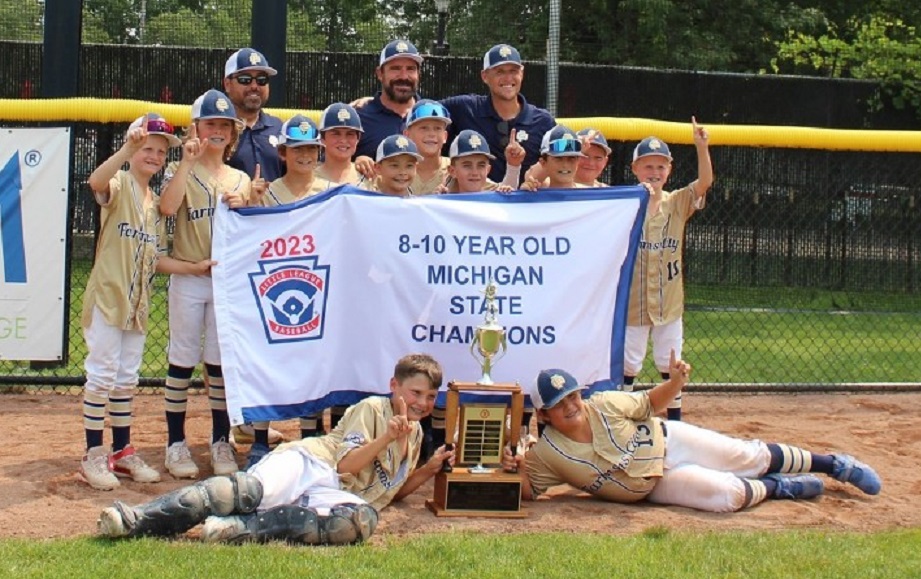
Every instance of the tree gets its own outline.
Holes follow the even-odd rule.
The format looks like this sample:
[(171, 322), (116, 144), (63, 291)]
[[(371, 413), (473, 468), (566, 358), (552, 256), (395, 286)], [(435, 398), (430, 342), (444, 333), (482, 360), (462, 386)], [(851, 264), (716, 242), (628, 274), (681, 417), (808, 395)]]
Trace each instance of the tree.
[(44, 3), (38, 0), (0, 0), (0, 22), (2, 26), (0, 30), (0, 39), (8, 41), (18, 41), (41, 42), (43, 38), (43, 29), (42, 24), (44, 7)]
[(886, 99), (897, 109), (913, 108), (921, 119), (921, 67), (916, 56), (921, 53), (921, 40), (915, 26), (908, 25), (900, 19), (883, 16), (871, 16), (865, 19), (853, 18), (847, 21), (841, 33), (836, 25), (829, 25), (826, 32), (818, 35), (789, 30), (785, 39), (777, 43), (777, 56), (772, 63), (774, 71), (796, 74), (817, 74), (839, 78), (872, 79), (881, 82), (881, 93), (873, 104), (875, 109), (882, 108)]

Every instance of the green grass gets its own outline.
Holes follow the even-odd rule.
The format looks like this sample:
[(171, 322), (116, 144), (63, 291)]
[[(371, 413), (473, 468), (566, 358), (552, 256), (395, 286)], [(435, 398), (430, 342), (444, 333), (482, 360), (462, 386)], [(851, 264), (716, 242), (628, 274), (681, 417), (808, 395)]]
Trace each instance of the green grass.
[(868, 579), (917, 576), (921, 567), (921, 530), (904, 530), (869, 534), (802, 532), (764, 533), (675, 533), (663, 528), (652, 528), (643, 533), (626, 537), (579, 534), (498, 535), (492, 534), (439, 534), (409, 539), (387, 537), (382, 545), (350, 547), (296, 547), (279, 544), (231, 546), (210, 546), (184, 541), (143, 540), (115, 542), (93, 539), (33, 541), (8, 540), (0, 542), (0, 576), (24, 579), (32, 577), (134, 577), (146, 575), (160, 577), (306, 577), (337, 578), (423, 577), (531, 578), (544, 577), (737, 578), (820, 577)]
[[(819, 290), (811, 288), (767, 287), (742, 288), (729, 285), (689, 285), (686, 290), (685, 337), (684, 357), (694, 365), (694, 382), (760, 383), (915, 382), (921, 374), (921, 356), (917, 356), (917, 345), (921, 340), (921, 294)], [(39, 371), (30, 368), (28, 363), (0, 361), (0, 374), (36, 376), (82, 376), (85, 347), (80, 326), (83, 293), (90, 270), (89, 259), (74, 259), (72, 266), (70, 354), (67, 365)], [(168, 335), (166, 276), (158, 276), (152, 294), (151, 320), (141, 372), (143, 378), (163, 378), (166, 373)], [(649, 383), (659, 381), (650, 355), (637, 381)]]

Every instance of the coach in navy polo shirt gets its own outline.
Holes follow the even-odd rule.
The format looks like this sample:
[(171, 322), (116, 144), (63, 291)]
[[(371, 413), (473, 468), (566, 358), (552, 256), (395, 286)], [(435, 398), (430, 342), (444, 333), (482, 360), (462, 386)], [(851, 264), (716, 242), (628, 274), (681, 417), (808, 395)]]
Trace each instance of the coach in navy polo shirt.
[(282, 123), (280, 119), (264, 112), (263, 108), (269, 97), (269, 79), (278, 72), (271, 67), (261, 53), (251, 48), (243, 48), (232, 54), (226, 63), (223, 83), (224, 91), (232, 102), (240, 119), (244, 122), (245, 126), (240, 134), (238, 145), (228, 164), (246, 173), (253, 179), (257, 163), (260, 167), (261, 177), (270, 182), (282, 176), (283, 173), (276, 146)]
[(407, 40), (394, 40), (386, 45), (381, 52), (379, 64), (375, 71), (382, 90), (377, 92), (371, 101), (357, 108), (364, 132), (358, 144), (356, 156), (366, 156), (374, 159), (379, 143), (389, 136), (402, 133), (404, 119), (415, 103), (415, 99), (419, 86), (420, 66), (423, 60), (416, 47)]
[(556, 125), (556, 121), (548, 111), (528, 103), (520, 92), (524, 69), (519, 52), (514, 48), (504, 43), (491, 48), (484, 56), (481, 78), (490, 90), (488, 95), (462, 95), (446, 98), (441, 101), (450, 112), (452, 123), (449, 129), (449, 142), (464, 129), (475, 130), (485, 137), (492, 153), (496, 157), (488, 177), (495, 182), (502, 182), (506, 171), (505, 148), (514, 129), (516, 139), (525, 150), (525, 158), (521, 168), (521, 178), (529, 167), (538, 162), (542, 136)]

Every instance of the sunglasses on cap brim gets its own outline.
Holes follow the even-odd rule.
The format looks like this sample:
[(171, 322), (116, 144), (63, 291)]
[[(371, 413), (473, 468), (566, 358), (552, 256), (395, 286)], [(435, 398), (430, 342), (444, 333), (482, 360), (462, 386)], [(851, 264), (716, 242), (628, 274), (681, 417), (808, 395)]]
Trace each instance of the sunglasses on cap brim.
[(174, 127), (165, 120), (155, 119), (153, 120), (148, 120), (146, 127), (147, 133), (157, 133), (174, 134)]
[(319, 131), (313, 127), (308, 125), (307, 128), (302, 130), (299, 125), (292, 125), (286, 128), (285, 134), (286, 140), (298, 142), (299, 141), (319, 141)]
[(557, 153), (555, 154), (568, 153), (581, 153), (582, 145), (580, 141), (575, 139), (558, 139), (549, 142), (546, 152), (550, 154)]
[(242, 74), (235, 77), (235, 80), (240, 84), (246, 86), (250, 85), (254, 80), (258, 86), (267, 86), (270, 80), (268, 76), (262, 75), (258, 76), (254, 76), (247, 74)]
[(438, 118), (441, 120), (450, 121), (450, 116), (446, 109), (441, 104), (431, 104), (427, 103), (413, 109), (410, 115), (409, 123), (410, 123), (427, 118)]

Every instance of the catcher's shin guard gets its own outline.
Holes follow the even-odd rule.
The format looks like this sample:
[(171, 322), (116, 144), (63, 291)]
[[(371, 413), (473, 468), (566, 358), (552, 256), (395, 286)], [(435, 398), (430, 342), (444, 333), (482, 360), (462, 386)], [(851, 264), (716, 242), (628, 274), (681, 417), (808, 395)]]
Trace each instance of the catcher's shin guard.
[(176, 490), (161, 496), (148, 503), (131, 507), (119, 501), (103, 511), (98, 522), (99, 533), (106, 537), (166, 536), (184, 532), (205, 520), (210, 515), (228, 515), (236, 513), (253, 513), (259, 504), (263, 493), (261, 482), (247, 473), (240, 472), (225, 476), (216, 476)]
[(209, 517), (202, 530), (202, 539), (207, 542), (266, 542), (274, 540), (313, 545), (340, 545), (357, 543), (369, 538), (374, 531), (378, 521), (378, 512), (368, 504), (344, 504), (331, 509), (329, 515), (319, 515), (315, 509), (293, 505), (278, 506), (257, 514), (226, 517)]

